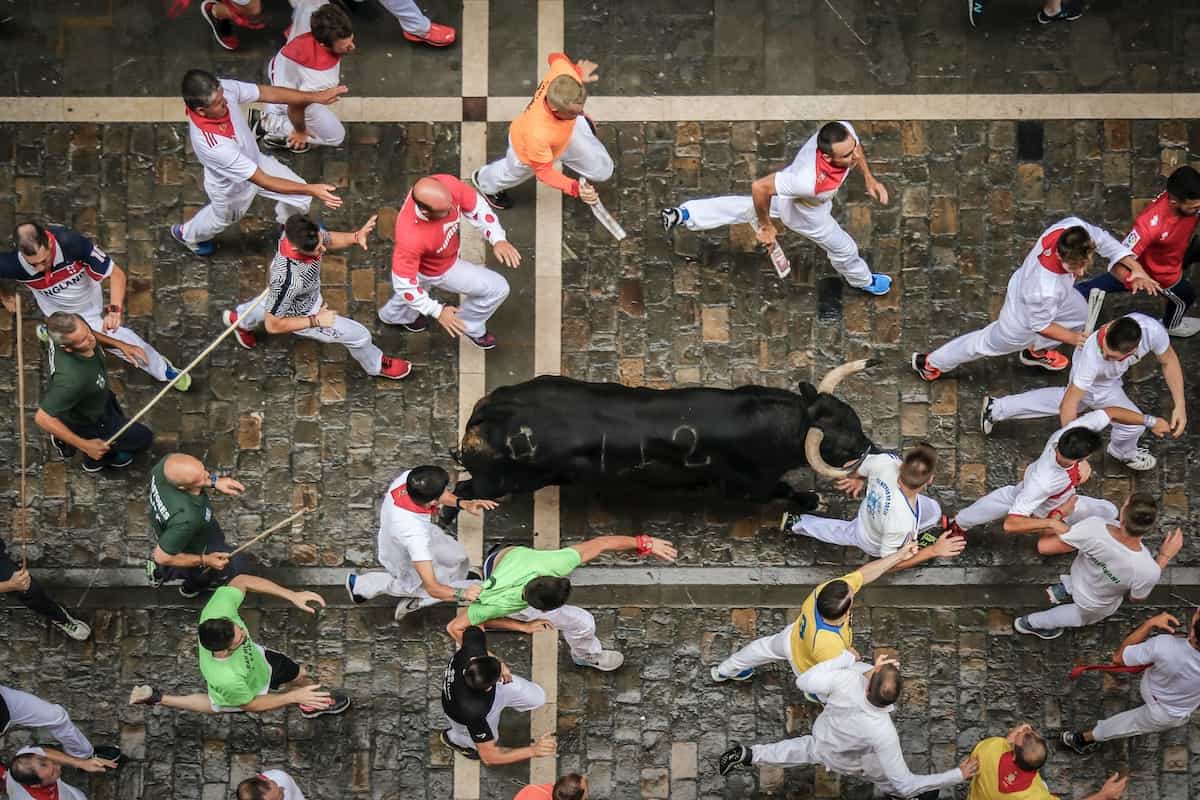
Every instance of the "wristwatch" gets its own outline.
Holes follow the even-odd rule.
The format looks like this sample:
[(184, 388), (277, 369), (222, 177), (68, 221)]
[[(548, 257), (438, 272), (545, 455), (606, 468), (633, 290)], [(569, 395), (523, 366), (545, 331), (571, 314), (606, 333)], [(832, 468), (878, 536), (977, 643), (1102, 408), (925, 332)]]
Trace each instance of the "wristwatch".
[(111, 304), (105, 308), (105, 313), (121, 313), (122, 309), (121, 305)]
[(214, 472), (209, 474), (211, 487), (215, 489), (217, 487), (217, 483), (219, 478), (218, 474)]

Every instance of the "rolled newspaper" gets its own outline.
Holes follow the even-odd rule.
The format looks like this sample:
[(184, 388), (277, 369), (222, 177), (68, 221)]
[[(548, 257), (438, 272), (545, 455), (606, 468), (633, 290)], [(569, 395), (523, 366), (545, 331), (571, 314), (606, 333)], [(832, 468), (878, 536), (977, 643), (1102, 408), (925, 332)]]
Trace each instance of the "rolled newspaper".
[[(626, 238), (626, 233), (622, 227), (616, 220), (607, 210), (601, 201), (597, 200), (595, 204), (590, 204), (591, 211), (599, 222), (612, 234), (618, 242)], [(585, 178), (579, 177), (579, 183), (581, 187), (589, 185)]]

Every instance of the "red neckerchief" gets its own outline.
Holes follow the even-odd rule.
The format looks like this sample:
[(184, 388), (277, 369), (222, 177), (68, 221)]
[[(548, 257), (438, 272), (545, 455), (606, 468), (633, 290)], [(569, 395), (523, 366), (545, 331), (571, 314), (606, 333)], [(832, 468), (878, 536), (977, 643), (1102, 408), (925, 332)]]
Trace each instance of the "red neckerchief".
[(1037, 771), (1030, 771), (1024, 770), (1015, 763), (1015, 753), (1010, 751), (1002, 755), (999, 761), (998, 774), (998, 786), (1002, 794), (1007, 794), (1025, 791), (1030, 787), (1038, 775)]
[(1046, 236), (1041, 241), (1041, 251), (1038, 256), (1039, 262), (1049, 271), (1056, 274), (1064, 274), (1068, 273), (1057, 251), (1057, 243), (1066, 229), (1062, 228), (1054, 231)]
[(840, 187), (850, 167), (838, 167), (831, 162), (828, 156), (818, 149), (816, 153), (815, 176), (815, 193), (819, 194)]
[(310, 32), (297, 37), (286, 44), (282, 49), (282, 54), (294, 62), (304, 67), (316, 70), (327, 70), (337, 66), (340, 60), (340, 56), (327, 47), (316, 40)]
[(438, 511), (438, 506), (436, 503), (431, 507), (418, 504), (409, 496), (406, 486), (399, 486), (390, 493), (395, 506), (402, 509), (419, 514), (427, 515), (431, 516)]
[(284, 236), (281, 236), (279, 244), (279, 253), (289, 260), (307, 263), (312, 263), (318, 260), (314, 255), (302, 252), (297, 248)]
[(1066, 469), (1072, 487), (1079, 485), (1081, 481), (1080, 468), (1080, 462), (1077, 461)]
[(203, 116), (185, 106), (186, 114), (194, 124), (204, 132), (236, 140), (235, 130), (231, 120), (230, 112), (227, 110), (224, 116), (220, 118), (211, 118)]

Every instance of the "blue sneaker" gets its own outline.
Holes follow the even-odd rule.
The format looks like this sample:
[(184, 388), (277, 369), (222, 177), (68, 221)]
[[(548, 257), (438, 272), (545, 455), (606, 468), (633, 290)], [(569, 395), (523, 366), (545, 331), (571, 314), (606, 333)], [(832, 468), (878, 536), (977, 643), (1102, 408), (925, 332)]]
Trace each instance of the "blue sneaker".
[(719, 671), (718, 667), (714, 666), (711, 670), (710, 674), (713, 681), (719, 683), (731, 680), (736, 681), (743, 681), (747, 680), (753, 676), (756, 671), (752, 668), (746, 669), (739, 672), (732, 676), (726, 676)]
[(366, 602), (366, 599), (356, 594), (355, 590), (357, 575), (352, 572), (348, 574), (344, 585), (349, 595), (352, 602), (357, 605)]
[(175, 224), (170, 227), (170, 233), (173, 239), (196, 255), (203, 256), (211, 256), (215, 251), (215, 245), (211, 240), (192, 244), (184, 238), (182, 224)]
[[(190, 374), (184, 374), (172, 387), (181, 392), (187, 391), (191, 385), (191, 378)], [(168, 362), (165, 374), (167, 382), (174, 380), (180, 373), (178, 369)]]
[(892, 285), (892, 279), (888, 276), (882, 274), (872, 273), (872, 282), (865, 287), (862, 287), (862, 290), (873, 295), (880, 296), (885, 295), (889, 292)]

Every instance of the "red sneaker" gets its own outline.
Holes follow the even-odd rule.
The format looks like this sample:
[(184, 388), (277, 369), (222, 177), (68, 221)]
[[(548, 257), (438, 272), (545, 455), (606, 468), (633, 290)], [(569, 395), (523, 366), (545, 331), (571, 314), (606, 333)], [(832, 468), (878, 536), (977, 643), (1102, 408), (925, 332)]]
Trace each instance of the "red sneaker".
[(232, 51), (237, 49), (239, 45), (239, 40), (233, 29), (232, 23), (227, 19), (218, 19), (213, 14), (213, 10), (218, 4), (218, 0), (204, 0), (200, 6), (200, 11), (203, 17), (209, 25), (217, 42), (222, 48)]
[(485, 351), (493, 349), (497, 346), (498, 342), (496, 337), (490, 333), (485, 333), (478, 337), (467, 336), (468, 340), (470, 341), (478, 348)]
[[(240, 346), (246, 349), (253, 349), (256, 344), (256, 338), (253, 333), (244, 329), (239, 326), (234, 329), (234, 334)], [(232, 326), (237, 322), (238, 318), (236, 310), (228, 310), (223, 312), (222, 319), (226, 326)]]
[(1069, 367), (1069, 358), (1055, 349), (1037, 350), (1029, 348), (1021, 352), (1019, 360), (1023, 364), (1029, 366), (1038, 366), (1049, 371), (1062, 371)]
[(405, 32), (403, 35), (405, 39), (413, 42), (422, 43), (435, 47), (445, 47), (454, 43), (456, 39), (456, 30), (452, 27), (431, 22), (429, 31), (423, 36)]
[(927, 355), (922, 353), (912, 353), (911, 362), (912, 367), (922, 379), (928, 382), (934, 381), (940, 378), (942, 374), (941, 371), (929, 364), (927, 359)]
[(239, 27), (245, 28), (249, 30), (261, 30), (266, 28), (265, 23), (253, 19), (241, 13), (240, 9), (237, 5), (226, 0), (220, 0), (229, 12), (233, 23)]
[(378, 376), (394, 380), (399, 380), (405, 378), (411, 371), (412, 367), (411, 362), (401, 359), (384, 356), (381, 363), (381, 371)]

